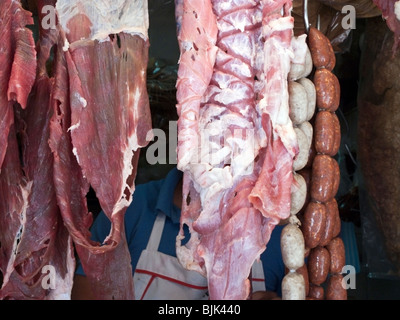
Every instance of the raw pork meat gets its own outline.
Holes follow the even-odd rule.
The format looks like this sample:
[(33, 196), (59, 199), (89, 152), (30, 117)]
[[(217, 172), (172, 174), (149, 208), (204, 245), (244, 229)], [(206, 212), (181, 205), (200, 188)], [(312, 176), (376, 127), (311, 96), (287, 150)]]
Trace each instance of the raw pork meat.
[[(290, 193), (292, 182), (293, 159), (298, 152), (297, 139), (289, 116), (287, 78), (293, 53), (291, 46), (293, 31), (293, 19), (290, 14), (292, 7), (291, 1), (250, 1), (240, 0), (234, 1), (216, 0), (203, 2), (184, 0), (177, 14), (180, 25), (178, 32), (181, 54), (177, 86), (178, 133), (178, 168), (184, 171), (184, 177), (181, 231), (177, 238), (177, 255), (182, 264), (188, 269), (198, 271), (208, 278), (210, 299), (248, 299), (250, 292), (249, 273), (254, 262), (265, 249), (274, 226), (290, 215)], [(191, 233), (190, 241), (184, 247), (180, 243), (184, 237), (183, 227), (186, 223)]]
[[(140, 148), (145, 146), (152, 137), (150, 112), (146, 86), (146, 73), (149, 43), (147, 34), (148, 24), (147, 1), (141, 0), (122, 0), (110, 2), (100, 1), (65, 1), (59, 0), (56, 6), (59, 21), (60, 33), (58, 49), (59, 59), (56, 68), (56, 89), (53, 94), (54, 116), (51, 123), (51, 140), (50, 144), (55, 156), (54, 171), (57, 197), (64, 221), (74, 240), (78, 254), (87, 277), (92, 281), (93, 289), (99, 299), (132, 299), (134, 296), (131, 264), (124, 231), (124, 213), (131, 202)], [(89, 186), (93, 188), (104, 212), (113, 224), (108, 237), (100, 244), (90, 241), (89, 227), (92, 221), (85, 199)]]

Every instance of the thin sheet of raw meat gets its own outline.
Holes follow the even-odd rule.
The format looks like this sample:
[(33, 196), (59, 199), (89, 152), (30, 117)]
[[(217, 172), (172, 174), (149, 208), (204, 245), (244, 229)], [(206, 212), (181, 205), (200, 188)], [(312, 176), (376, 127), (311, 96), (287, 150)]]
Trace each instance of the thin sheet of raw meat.
[(34, 41), (32, 32), (25, 26), (33, 24), (32, 14), (22, 8), (20, 1), (16, 0), (1, 0), (0, 5), (0, 66), (1, 64), (0, 73), (0, 171), (7, 147), (9, 130), (14, 121), (13, 105), (13, 101), (17, 101), (24, 109), (26, 107), (27, 99), (34, 82), (36, 73), (36, 54)]
[[(147, 22), (147, 1), (117, 1), (112, 4), (103, 2), (79, 1), (66, 2), (58, 1), (57, 6), (60, 23), (60, 41), (63, 58), (56, 70), (56, 90), (54, 94), (54, 108), (58, 111), (52, 122), (51, 146), (55, 157), (55, 180), (57, 188), (57, 196), (64, 220), (74, 240), (83, 268), (99, 299), (133, 299), (133, 283), (129, 252), (127, 246), (124, 231), (124, 214), (131, 201), (134, 185), (140, 148), (146, 145), (152, 137), (150, 111), (146, 87), (146, 72), (148, 55)], [(110, 234), (101, 244), (90, 241), (91, 214), (87, 212), (85, 197), (90, 185), (94, 190), (104, 212), (112, 223)], [(138, 14), (137, 19), (131, 19), (135, 25), (125, 25), (130, 14)]]
[[(16, 120), (19, 138), (24, 177), (21, 182), (21, 189), (24, 185), (24, 180), (29, 181), (30, 192), (26, 200), (28, 206), (24, 210), (23, 222), (18, 235), (17, 244), (13, 250), (15, 257), (13, 264), (14, 269), (1, 291), (0, 295), (1, 299), (31, 299), (40, 300), (47, 299), (51, 300), (70, 299), (75, 262), (72, 240), (63, 223), (57, 203), (53, 179), (53, 156), (48, 143), (50, 132), (50, 120), (53, 111), (50, 104), (50, 96), (53, 86), (53, 81), (49, 78), (46, 68), (51, 48), (55, 42), (56, 31), (51, 29), (45, 30), (41, 28), (37, 50), (38, 54), (38, 67), (36, 80), (27, 103), (27, 109), (23, 110), (19, 106), (15, 106)], [(21, 224), (16, 214), (13, 221), (9, 221), (9, 227), (13, 224), (17, 225)], [(48, 0), (38, 2), (39, 10), (46, 4), (50, 4)], [(5, 199), (12, 204), (12, 198)]]

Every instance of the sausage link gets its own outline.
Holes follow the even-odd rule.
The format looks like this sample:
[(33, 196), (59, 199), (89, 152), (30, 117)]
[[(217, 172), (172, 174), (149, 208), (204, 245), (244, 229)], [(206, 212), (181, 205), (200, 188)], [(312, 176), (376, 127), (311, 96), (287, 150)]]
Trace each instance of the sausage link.
[(318, 108), (332, 112), (334, 112), (338, 109), (340, 102), (340, 95), (341, 93), (339, 80), (332, 72), (327, 69), (319, 69), (315, 72), (313, 81), (315, 85), (316, 93), (316, 103)]
[(341, 228), (341, 219), (340, 217), (338, 205), (336, 199), (334, 198), (326, 204), (327, 210), (331, 210), (334, 211), (334, 216), (335, 220), (333, 228), (332, 238), (333, 238), (339, 235)]
[(329, 277), (329, 278), (327, 282), (326, 295), (326, 300), (347, 300), (347, 291), (342, 282), (343, 278), (343, 274), (334, 274)]
[(336, 114), (328, 111), (321, 111), (317, 113), (315, 121), (315, 128), (314, 132), (315, 146), (317, 153), (324, 154), (331, 156), (335, 156), (339, 150), (341, 138), (340, 125), (338, 118)]
[(305, 121), (306, 121), (308, 113), (308, 105), (309, 105), (307, 92), (303, 85), (295, 81), (289, 81), (288, 87), (289, 95), (289, 116), (292, 121), (294, 125), (298, 125)]
[(305, 285), (304, 280), (302, 275), (296, 272), (288, 272), (290, 273), (286, 274), (282, 281), (282, 300), (305, 300), (306, 295), (305, 294)]
[(297, 174), (299, 174), (303, 177), (306, 184), (306, 196), (304, 204), (302, 208), (299, 212), (299, 213), (303, 213), (305, 209), (310, 201), (310, 194), (311, 176), (311, 169), (309, 168), (303, 168), (303, 169), (297, 172)]
[(330, 268), (329, 272), (332, 273), (342, 273), (343, 268), (345, 265), (345, 247), (343, 242), (341, 238), (339, 237), (335, 237), (337, 238), (332, 239), (326, 247), (330, 255)]
[(309, 279), (310, 283), (317, 285), (320, 285), (325, 282), (329, 273), (330, 262), (330, 258), (328, 250), (324, 247), (318, 246), (318, 247), (311, 249), (308, 259), (308, 263)]
[(310, 191), (311, 198), (316, 201), (325, 203), (332, 199), (337, 193), (340, 181), (340, 172), (338, 164), (336, 160), (329, 156), (325, 155), (317, 154), (314, 159), (312, 167), (312, 171)]
[(300, 170), (306, 166), (308, 161), (309, 155), (310, 146), (309, 141), (306, 135), (300, 128), (296, 127), (295, 126), (294, 130), (296, 134), (297, 140), (299, 147), (299, 152), (294, 159), (293, 164), (293, 170), (296, 171)]
[(320, 31), (314, 27), (310, 27), (309, 32), (308, 39), (308, 43), (312, 57), (313, 63), (316, 69), (325, 68), (331, 71), (334, 69), (336, 62), (336, 58), (331, 44), (328, 38)]
[(307, 185), (305, 180), (303, 176), (295, 172), (293, 175), (293, 180), (291, 190), (291, 206), (290, 213), (291, 215), (295, 215), (300, 212), (300, 211), (303, 207), (305, 203), (307, 195)]
[(310, 121), (313, 117), (315, 113), (316, 103), (316, 91), (314, 83), (308, 78), (302, 78), (297, 81), (304, 87), (306, 91), (308, 99), (308, 104), (306, 121)]
[(326, 217), (325, 230), (323, 233), (319, 244), (322, 246), (326, 246), (331, 240), (339, 234), (341, 225), (337, 201), (334, 197), (333, 199), (325, 203), (326, 213)]
[(308, 248), (315, 248), (319, 243), (321, 239), (323, 233), (325, 229), (326, 217), (326, 209), (324, 204), (316, 202), (311, 201), (307, 206), (305, 210), (302, 225), (302, 230), (304, 238), (305, 246)]
[(287, 224), (283, 229), (281, 235), (281, 244), (282, 258), (285, 266), (290, 270), (295, 270), (301, 267), (304, 263), (304, 240), (303, 235), (301, 231), (297, 225), (293, 224)]

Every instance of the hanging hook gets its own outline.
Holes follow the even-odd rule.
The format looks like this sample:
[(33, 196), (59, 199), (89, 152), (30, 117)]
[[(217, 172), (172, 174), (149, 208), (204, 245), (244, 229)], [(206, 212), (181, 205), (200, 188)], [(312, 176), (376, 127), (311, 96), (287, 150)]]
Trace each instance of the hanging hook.
[(303, 15), (304, 20), (305, 28), (307, 34), (309, 33), (310, 23), (309, 24), (308, 7), (308, 0), (303, 0), (303, 9), (304, 17)]

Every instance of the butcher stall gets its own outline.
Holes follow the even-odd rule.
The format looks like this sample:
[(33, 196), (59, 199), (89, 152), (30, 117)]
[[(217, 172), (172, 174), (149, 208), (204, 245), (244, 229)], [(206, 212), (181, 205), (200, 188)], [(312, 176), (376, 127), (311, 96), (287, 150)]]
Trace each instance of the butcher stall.
[[(21, 0), (0, 0), (0, 273), (0, 300), (69, 300), (79, 299), (114, 300), (169, 299), (210, 300), (375, 300), (400, 298), (400, 116), (400, 1), (388, 0)], [(177, 177), (169, 187), (154, 187), (169, 179), (172, 171)], [(160, 213), (163, 208), (172, 214), (166, 217)], [(174, 278), (163, 272), (174, 269)], [(167, 241), (165, 227), (172, 230)]]

